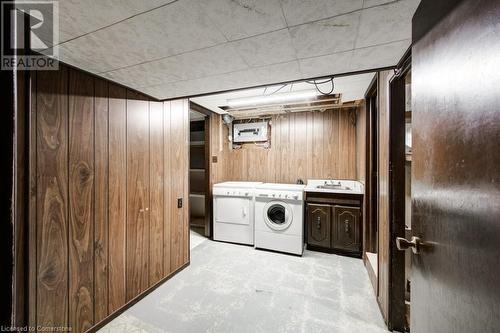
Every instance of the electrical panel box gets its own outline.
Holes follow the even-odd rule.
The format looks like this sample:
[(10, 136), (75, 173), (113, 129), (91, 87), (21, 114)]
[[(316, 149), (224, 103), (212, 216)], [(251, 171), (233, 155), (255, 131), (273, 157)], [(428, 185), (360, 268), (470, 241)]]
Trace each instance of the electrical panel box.
[(262, 121), (261, 122), (239, 123), (233, 123), (233, 143), (253, 142), (257, 142), (268, 141), (268, 121)]

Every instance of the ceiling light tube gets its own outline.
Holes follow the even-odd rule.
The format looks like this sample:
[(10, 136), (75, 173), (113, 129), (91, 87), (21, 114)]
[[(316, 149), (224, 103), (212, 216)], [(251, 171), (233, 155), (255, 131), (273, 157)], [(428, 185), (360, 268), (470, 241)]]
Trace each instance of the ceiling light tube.
[(318, 90), (309, 90), (305, 91), (300, 91), (288, 93), (278, 93), (270, 95), (254, 96), (252, 97), (238, 98), (226, 100), (229, 107), (233, 108), (245, 106), (254, 106), (266, 104), (275, 104), (301, 100), (306, 100), (310, 99), (319, 95)]

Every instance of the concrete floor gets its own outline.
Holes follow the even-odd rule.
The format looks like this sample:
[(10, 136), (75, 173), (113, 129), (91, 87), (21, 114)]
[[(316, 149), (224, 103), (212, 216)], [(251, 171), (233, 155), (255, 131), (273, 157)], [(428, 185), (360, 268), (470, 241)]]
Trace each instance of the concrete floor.
[(209, 241), (200, 241), (199, 235), (192, 235), (191, 265), (168, 281), (106, 326), (100, 332), (270, 332), (375, 332), (387, 332), (377, 305), (373, 291), (362, 261), (358, 259), (307, 251), (300, 257), (258, 250), (245, 246)]

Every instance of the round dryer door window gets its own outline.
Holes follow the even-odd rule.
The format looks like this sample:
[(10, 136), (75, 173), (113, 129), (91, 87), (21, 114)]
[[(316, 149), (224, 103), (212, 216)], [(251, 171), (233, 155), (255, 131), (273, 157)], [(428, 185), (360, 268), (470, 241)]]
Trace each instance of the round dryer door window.
[(283, 230), (287, 229), (290, 225), (292, 221), (292, 216), (291, 211), (289, 207), (286, 203), (280, 202), (269, 202), (266, 206), (264, 212), (264, 219), (266, 223), (271, 229), (276, 230)]

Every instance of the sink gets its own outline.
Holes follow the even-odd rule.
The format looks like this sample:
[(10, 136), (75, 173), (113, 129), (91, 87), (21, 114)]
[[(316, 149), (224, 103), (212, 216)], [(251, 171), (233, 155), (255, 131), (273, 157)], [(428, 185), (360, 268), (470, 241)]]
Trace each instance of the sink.
[(351, 188), (347, 186), (337, 185), (331, 185), (326, 184), (328, 185), (320, 185), (316, 186), (316, 188), (320, 189), (324, 189), (341, 190), (351, 190)]

